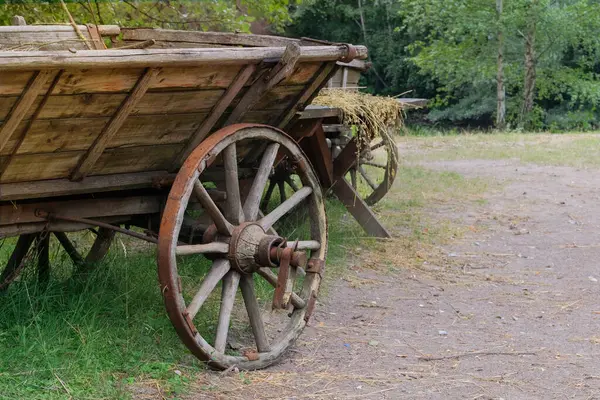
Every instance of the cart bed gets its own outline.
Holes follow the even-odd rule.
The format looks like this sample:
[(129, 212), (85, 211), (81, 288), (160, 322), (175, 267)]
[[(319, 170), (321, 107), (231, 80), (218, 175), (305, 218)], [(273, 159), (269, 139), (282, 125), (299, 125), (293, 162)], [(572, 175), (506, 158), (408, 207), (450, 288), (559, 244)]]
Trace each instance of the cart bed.
[[(18, 199), (10, 185), (53, 180), (81, 181), (85, 177), (177, 170), (187, 145), (199, 135), (203, 124), (212, 115), (210, 132), (221, 127), (252, 85), (264, 78), (285, 52), (285, 47), (225, 48), (75, 50), (65, 51), (0, 51), (0, 169), (0, 199)], [(324, 81), (324, 74), (348, 49), (342, 46), (301, 46), (301, 54), (290, 75), (251, 104), (236, 122), (252, 122), (284, 127), (301, 110)], [(230, 96), (223, 111), (218, 109), (226, 96)], [(366, 50), (360, 46), (358, 56), (365, 56)], [(24, 193), (23, 198), (37, 196)]]

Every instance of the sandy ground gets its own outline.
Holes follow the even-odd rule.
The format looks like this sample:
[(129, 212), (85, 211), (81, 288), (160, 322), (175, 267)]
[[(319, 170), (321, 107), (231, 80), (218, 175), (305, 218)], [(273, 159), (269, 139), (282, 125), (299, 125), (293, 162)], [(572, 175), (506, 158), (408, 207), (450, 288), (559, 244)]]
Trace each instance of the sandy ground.
[[(446, 162), (429, 162), (421, 165), (433, 169), (455, 171), (467, 177), (488, 177), (503, 183), (502, 188), (487, 195), (485, 203), (457, 211), (452, 207), (427, 210), (433, 219), (451, 219), (470, 228), (465, 236), (442, 249), (453, 262), (452, 273), (437, 274), (401, 268), (392, 273), (377, 273), (351, 264), (350, 278), (335, 283), (295, 348), (282, 363), (265, 371), (234, 374), (209, 373), (199, 381), (192, 399), (508, 399), (600, 399), (600, 238), (600, 174), (594, 170), (526, 165), (510, 160), (489, 161), (469, 160)], [(423, 266), (433, 271), (440, 266)]]

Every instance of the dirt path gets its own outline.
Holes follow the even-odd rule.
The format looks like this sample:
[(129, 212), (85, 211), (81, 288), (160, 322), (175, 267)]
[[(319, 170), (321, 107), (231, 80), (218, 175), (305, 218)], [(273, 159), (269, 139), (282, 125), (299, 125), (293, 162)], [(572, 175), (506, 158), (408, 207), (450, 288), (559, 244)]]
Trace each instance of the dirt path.
[[(291, 355), (279, 365), (266, 371), (225, 376), (218, 373), (207, 374), (192, 398), (287, 399), (551, 399), (600, 399), (600, 263), (600, 175), (597, 171), (520, 164), (512, 161), (470, 161), (426, 162), (426, 168), (455, 171), (467, 177), (489, 177), (504, 182), (503, 189), (486, 196), (487, 202), (470, 209), (457, 211), (450, 207), (428, 210), (433, 219), (449, 218), (471, 228), (465, 236), (442, 249), (453, 264), (451, 273), (438, 274), (399, 268), (389, 275), (355, 267), (347, 280), (337, 281)], [(425, 266), (433, 271), (440, 266)]]

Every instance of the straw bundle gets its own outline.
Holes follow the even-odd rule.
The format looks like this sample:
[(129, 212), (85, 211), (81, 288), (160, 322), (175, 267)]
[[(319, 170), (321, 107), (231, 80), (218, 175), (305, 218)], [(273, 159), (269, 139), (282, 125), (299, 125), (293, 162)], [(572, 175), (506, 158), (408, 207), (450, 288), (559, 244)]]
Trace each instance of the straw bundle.
[(376, 137), (380, 137), (385, 140), (390, 138), (390, 130), (396, 130), (402, 126), (402, 106), (396, 99), (388, 97), (370, 95), (370, 94), (333, 88), (322, 90), (312, 103), (318, 105), (338, 108), (343, 111), (343, 123), (347, 126), (357, 126), (362, 140), (368, 143)]

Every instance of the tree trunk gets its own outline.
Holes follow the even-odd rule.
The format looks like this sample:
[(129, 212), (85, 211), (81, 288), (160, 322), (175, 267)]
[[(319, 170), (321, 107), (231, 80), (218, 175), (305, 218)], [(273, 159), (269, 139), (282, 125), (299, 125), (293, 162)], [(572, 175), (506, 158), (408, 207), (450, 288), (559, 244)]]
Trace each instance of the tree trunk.
[(504, 79), (503, 57), (504, 49), (504, 38), (502, 22), (503, 0), (496, 0), (496, 6), (498, 22), (497, 41), (498, 39), (497, 69), (497, 100), (496, 123), (496, 129), (504, 129), (506, 126), (506, 97)]
[(367, 43), (367, 36), (365, 23), (363, 10), (362, 5), (362, 1), (360, 0), (358, 0), (358, 8), (360, 20), (360, 23), (363, 35), (363, 39), (365, 43), (365, 46)]
[(525, 54), (524, 58), (525, 66), (525, 71), (523, 97), (523, 103), (520, 118), (520, 124), (522, 127), (525, 123), (529, 114), (533, 109), (535, 93), (536, 77), (536, 63), (537, 63), (535, 51), (536, 21), (537, 23), (537, 0), (533, 0), (530, 6), (530, 14), (528, 28), (525, 38)]

